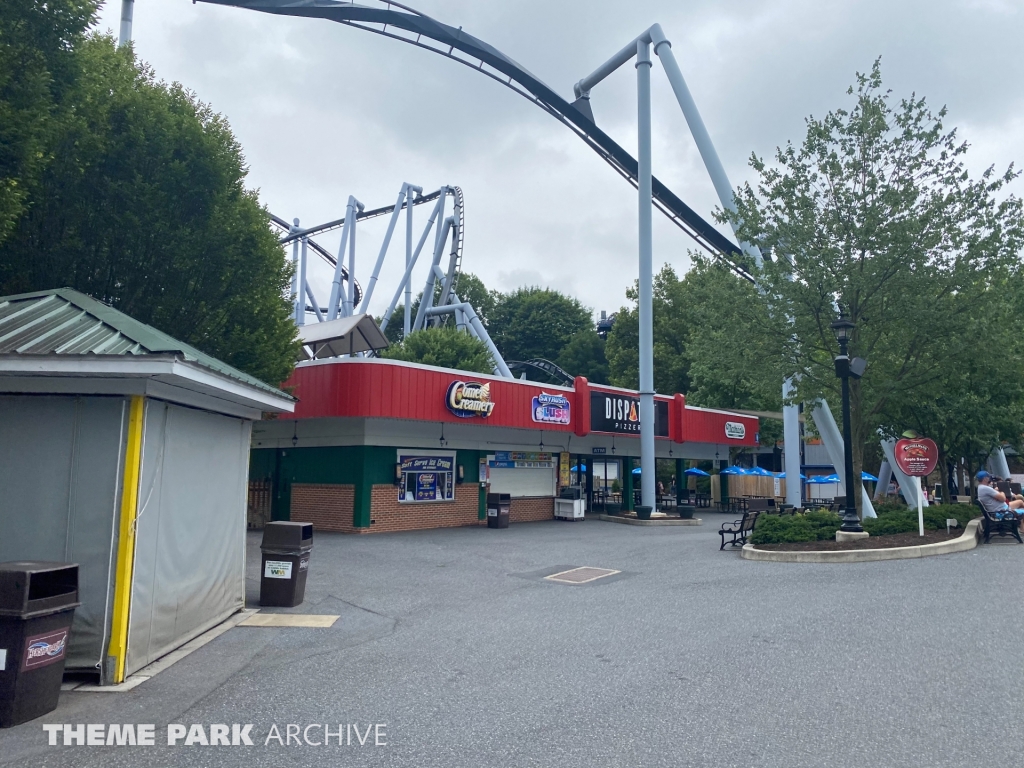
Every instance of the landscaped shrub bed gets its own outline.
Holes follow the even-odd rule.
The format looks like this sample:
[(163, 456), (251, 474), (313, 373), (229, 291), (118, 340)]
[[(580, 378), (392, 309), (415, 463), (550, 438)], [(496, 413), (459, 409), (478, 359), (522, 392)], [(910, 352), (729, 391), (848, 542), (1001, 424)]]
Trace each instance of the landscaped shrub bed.
[[(841, 524), (840, 515), (830, 512), (812, 512), (793, 515), (759, 515), (756, 527), (749, 540), (754, 545), (778, 543), (820, 541), (833, 539)], [(873, 536), (890, 535), (918, 531), (917, 511), (904, 506), (884, 505), (876, 508), (878, 518), (868, 518), (862, 521), (863, 528)], [(946, 530), (946, 519), (957, 519), (961, 528), (979, 514), (977, 508), (970, 505), (953, 504), (927, 507), (923, 510), (925, 530)]]

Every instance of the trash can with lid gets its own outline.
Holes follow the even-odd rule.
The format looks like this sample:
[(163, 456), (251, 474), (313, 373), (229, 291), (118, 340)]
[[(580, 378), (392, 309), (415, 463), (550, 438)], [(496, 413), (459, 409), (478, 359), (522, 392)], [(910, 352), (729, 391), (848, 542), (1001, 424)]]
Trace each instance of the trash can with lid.
[(0, 562), (0, 727), (9, 727), (32, 720), (54, 710), (57, 706), (74, 611), (80, 604), (78, 598), (78, 564), (32, 561)]
[(489, 528), (508, 528), (509, 522), (511, 495), (507, 493), (489, 493), (487, 496), (487, 520)]
[(309, 523), (279, 521), (266, 523), (261, 546), (262, 558), (260, 600), (261, 606), (293, 607), (303, 602), (313, 537), (313, 525)]

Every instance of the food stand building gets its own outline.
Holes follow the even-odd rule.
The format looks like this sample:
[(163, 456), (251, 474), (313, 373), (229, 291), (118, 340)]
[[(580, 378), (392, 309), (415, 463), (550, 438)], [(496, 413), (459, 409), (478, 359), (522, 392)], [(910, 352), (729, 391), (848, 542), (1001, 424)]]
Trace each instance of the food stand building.
[[(396, 361), (365, 358), (334, 358), (300, 363), (284, 387), (299, 399), (293, 417), (264, 421), (254, 426), (250, 478), (250, 523), (256, 525), (268, 519), (310, 521), (320, 530), (360, 533), (471, 525), (484, 521), (486, 492), (511, 494), (511, 522), (552, 519), (558, 489), (577, 483), (585, 489), (588, 511), (607, 497), (610, 486), (619, 481), (623, 509), (633, 508), (633, 457), (639, 457), (639, 393), (591, 383), (579, 376), (570, 388)], [(676, 461), (675, 476), (681, 477), (682, 459), (728, 460), (730, 448), (757, 446), (757, 417), (687, 406), (683, 394), (656, 397), (657, 457)]]

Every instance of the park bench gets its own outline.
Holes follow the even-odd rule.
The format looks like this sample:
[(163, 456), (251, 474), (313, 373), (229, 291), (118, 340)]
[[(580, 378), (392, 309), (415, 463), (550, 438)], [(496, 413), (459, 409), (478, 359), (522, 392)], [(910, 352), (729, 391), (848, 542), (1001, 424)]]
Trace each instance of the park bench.
[(983, 516), (982, 521), (982, 530), (984, 543), (988, 543), (992, 535), (1001, 536), (1010, 536), (1016, 539), (1018, 543), (1024, 543), (1021, 537), (1017, 518), (1012, 515), (1008, 518), (998, 519), (990, 513), (981, 505), (980, 501), (975, 501), (976, 505), (980, 508)]
[(732, 537), (729, 543), (733, 546), (741, 546), (745, 545), (749, 534), (753, 531), (757, 519), (761, 513), (760, 511), (746, 511), (741, 519), (723, 525), (719, 532), (721, 539), (720, 551), (723, 550), (726, 543), (724, 538), (728, 535)]

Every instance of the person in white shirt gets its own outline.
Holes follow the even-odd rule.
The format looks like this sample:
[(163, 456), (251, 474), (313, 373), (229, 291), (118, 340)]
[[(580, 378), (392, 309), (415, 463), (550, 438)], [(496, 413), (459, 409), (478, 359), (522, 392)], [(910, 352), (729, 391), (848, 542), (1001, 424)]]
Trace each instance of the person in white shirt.
[(992, 487), (992, 476), (986, 471), (982, 470), (975, 475), (978, 482), (977, 493), (978, 501), (987, 512), (997, 519), (1005, 519), (1009, 516), (1016, 518), (1020, 522), (1024, 521), (1024, 501), (1017, 499), (1008, 501), (1005, 494)]

